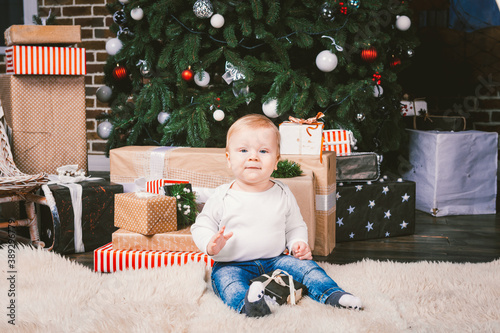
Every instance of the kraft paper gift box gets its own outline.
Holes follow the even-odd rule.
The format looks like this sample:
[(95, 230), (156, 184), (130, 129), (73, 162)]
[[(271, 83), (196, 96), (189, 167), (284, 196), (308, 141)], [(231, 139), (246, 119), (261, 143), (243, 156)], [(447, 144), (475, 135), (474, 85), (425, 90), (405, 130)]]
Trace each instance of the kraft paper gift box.
[(407, 130), (409, 134), (409, 161), (412, 166), (408, 171), (403, 174), (403, 178), (416, 182), (416, 208), (436, 216), (459, 215), (496, 214), (498, 150), (498, 133), (477, 131), (446, 132), (411, 130)]
[[(234, 178), (231, 171), (227, 166), (224, 148), (190, 148), (168, 147), (134, 146), (127, 146), (110, 150), (110, 177), (112, 181), (124, 185), (124, 192), (134, 191), (136, 189), (134, 180), (141, 177), (152, 180), (161, 178), (186, 179), (191, 183), (201, 202), (205, 202), (214, 188), (220, 185), (231, 182)], [(332, 251), (335, 245), (335, 152), (323, 152), (323, 155), (286, 155), (281, 157), (299, 163), (304, 171), (311, 170), (315, 181), (314, 200), (316, 208), (313, 221), (307, 219), (308, 214), (300, 210), (309, 229), (315, 228), (314, 237), (309, 236), (309, 243), (315, 255), (326, 256)], [(291, 188), (295, 196), (299, 196), (301, 191), (296, 192)], [(285, 179), (280, 179), (289, 185)]]
[(85, 97), (85, 80), (83, 76), (32, 76), (0, 75), (0, 97), (8, 125), (12, 131), (12, 152), (16, 165), (23, 173), (30, 174), (46, 173), (51, 174), (57, 174), (57, 168), (62, 165), (77, 164), (82, 170), (87, 170), (87, 157)]
[(353, 135), (352, 131), (339, 129), (332, 130), (323, 130), (323, 151), (335, 151), (338, 156), (346, 156), (351, 154), (351, 146), (354, 146), (356, 142)]
[(7, 47), (5, 51), (6, 57), (6, 73), (20, 75), (86, 75), (86, 50), (83, 48), (43, 46), (34, 46), (16, 45)]
[(4, 31), (5, 44), (6, 46), (17, 45), (29, 45), (52, 44), (75, 44), (81, 42), (81, 26), (77, 25), (12, 25)]
[(121, 250), (113, 249), (112, 242), (94, 250), (94, 270), (97, 272), (106, 272), (106, 273), (118, 271), (145, 269), (151, 269), (157, 267), (165, 267), (177, 265), (183, 265), (194, 262), (200, 262), (205, 264), (209, 268), (213, 266), (214, 261), (205, 254), (201, 252), (188, 252), (184, 251), (180, 252), (168, 251), (149, 251)]
[(306, 124), (301, 124), (290, 122), (285, 122), (279, 125), (279, 130), (281, 138), (280, 147), (280, 154), (293, 154), (316, 155), (321, 154), (322, 148), (322, 132), (324, 124), (322, 123)]
[(177, 215), (176, 198), (144, 192), (140, 193), (135, 192), (127, 193), (119, 194), (115, 196), (115, 214), (114, 225), (119, 228), (146, 235), (168, 232), (177, 230)]
[[(123, 192), (123, 185), (111, 183), (109, 181), (95, 179), (67, 185), (70, 186), (81, 186), (81, 197), (80, 202), (74, 202), (71, 195), (71, 190), (66, 186), (57, 184), (47, 186), (50, 193), (45, 189), (39, 193), (47, 197), (52, 196), (56, 208), (51, 209), (47, 206), (40, 205), (40, 238), (45, 243), (47, 248), (52, 248), (53, 251), (64, 254), (88, 252), (110, 242), (112, 238), (112, 234), (116, 229), (114, 225), (114, 202), (115, 194)], [(74, 212), (81, 212), (76, 217)]]
[(343, 242), (399, 236), (415, 234), (415, 182), (405, 181), (400, 181), (382, 181), (344, 184), (337, 186), (336, 238), (337, 243)]
[(194, 242), (189, 227), (183, 229), (164, 233), (160, 233), (152, 235), (144, 235), (128, 231), (124, 229), (119, 229), (112, 234), (113, 249), (120, 250), (142, 250), (165, 251), (189, 251), (198, 252), (199, 250)]

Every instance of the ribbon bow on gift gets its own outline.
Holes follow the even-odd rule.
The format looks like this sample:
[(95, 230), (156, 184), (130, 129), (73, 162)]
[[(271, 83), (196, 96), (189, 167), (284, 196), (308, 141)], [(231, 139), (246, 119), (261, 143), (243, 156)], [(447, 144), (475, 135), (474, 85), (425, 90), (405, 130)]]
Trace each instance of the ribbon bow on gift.
[(289, 116), (289, 121), (293, 123), (301, 124), (316, 125), (314, 126), (307, 127), (306, 131), (310, 137), (311, 136), (313, 135), (309, 132), (310, 129), (314, 130), (318, 128), (319, 125), (324, 124), (320, 122), (317, 120), (325, 116), (322, 112), (318, 112), (318, 114), (314, 117), (313, 117), (306, 119), (294, 118), (296, 117)]
[[(273, 272), (271, 276), (270, 276), (266, 274), (262, 275), (267, 278), (267, 280), (263, 282), (264, 286), (267, 287), (267, 286), (271, 281), (275, 281), (278, 284), (282, 286), (289, 287), (290, 293), (290, 302), (291, 306), (296, 304), (295, 291), (294, 281), (292, 276), (286, 272), (279, 269), (278, 269), (274, 271)], [(288, 283), (287, 285), (283, 279), (283, 277), (285, 277), (288, 276)]]
[(319, 119), (325, 116), (324, 115), (322, 112), (318, 112), (318, 114), (314, 117), (313, 117), (306, 119), (294, 118), (296, 117), (289, 116), (289, 121), (294, 123), (303, 124), (319, 124), (318, 119)]

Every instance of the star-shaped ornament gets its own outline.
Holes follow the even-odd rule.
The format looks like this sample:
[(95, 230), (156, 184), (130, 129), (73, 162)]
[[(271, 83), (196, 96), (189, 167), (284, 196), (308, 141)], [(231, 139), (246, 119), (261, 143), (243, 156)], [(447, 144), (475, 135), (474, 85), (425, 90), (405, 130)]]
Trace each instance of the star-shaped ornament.
[(404, 196), (400, 196), (402, 197), (402, 202), (403, 202), (407, 201), (408, 203), (408, 200), (410, 197), (406, 192)]
[(373, 200), (369, 200), (369, 204), (368, 207), (373, 208), (375, 205), (375, 201)]
[(349, 206), (349, 208), (347, 209), (349, 212), (349, 214), (352, 214), (354, 211), (355, 207)]
[(336, 194), (336, 200), (337, 200), (341, 197), (338, 191)]
[(355, 235), (352, 231), (349, 235), (349, 238), (353, 239)]
[(387, 231), (385, 234), (385, 237), (389, 237), (390, 235), (389, 231), (388, 233)]
[(384, 213), (384, 218), (390, 219), (391, 215), (390, 210), (389, 210), (385, 212)]
[(389, 192), (389, 187), (388, 186), (384, 186), (383, 189), (382, 194), (383, 192), (386, 196), (387, 192)]
[(368, 220), (368, 224), (364, 227), (367, 228), (368, 233), (370, 230), (373, 230), (373, 224), (375, 223), (370, 223)]
[(338, 218), (336, 223), (337, 223), (339, 227), (343, 225), (344, 225), (343, 220), (343, 218)]
[(407, 227), (408, 223), (407, 224), (404, 220), (400, 225), (401, 227), (401, 229), (403, 229)]
[(358, 185), (354, 186), (356, 187), (356, 192), (361, 191), (363, 187), (363, 185)]

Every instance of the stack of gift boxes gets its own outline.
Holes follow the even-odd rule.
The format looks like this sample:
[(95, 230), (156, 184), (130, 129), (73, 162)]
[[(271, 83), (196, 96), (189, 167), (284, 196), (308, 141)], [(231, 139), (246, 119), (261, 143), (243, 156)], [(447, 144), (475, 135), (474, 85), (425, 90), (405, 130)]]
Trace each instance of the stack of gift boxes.
[(115, 206), (114, 225), (119, 229), (112, 234), (112, 242), (94, 251), (94, 262), (95, 270), (101, 272), (110, 272), (119, 270), (149, 268), (168, 266), (176, 264), (185, 264), (189, 262), (203, 262), (210, 267), (214, 262), (205, 254), (200, 252), (192, 238), (189, 225), (192, 221), (185, 222), (181, 217), (184, 213), (188, 213), (192, 206), (183, 201), (181, 196), (170, 192), (173, 186), (179, 186), (189, 194), (192, 190), (191, 184), (186, 181), (155, 179), (146, 183), (145, 189), (127, 193), (123, 193), (115, 195)]
[[(335, 170), (336, 188), (335, 192), (336, 214), (334, 230), (335, 242), (353, 241), (413, 234), (415, 226), (415, 182), (399, 180), (392, 181), (380, 176), (380, 158), (377, 154), (370, 152), (362, 153), (352, 152), (356, 141), (351, 131), (342, 129), (323, 130), (322, 124), (318, 122), (319, 118), (302, 121), (293, 120), (280, 126), (280, 131), (282, 135), (282, 146), (285, 145), (285, 153), (319, 154), (322, 146), (323, 153), (332, 152), (336, 153), (336, 166)], [(295, 129), (295, 133), (291, 134), (291, 128)]]
[(71, 166), (85, 173), (87, 169), (86, 114), (85, 80), (86, 70), (86, 49), (73, 46), (81, 42), (81, 27), (61, 25), (56, 26), (14, 25), (5, 30), (6, 52), (6, 74), (0, 74), (0, 98), (5, 114), (5, 118), (11, 133), (11, 144), (14, 161), (19, 170), (27, 174), (47, 173), (55, 183), (43, 188), (39, 194), (45, 196), (49, 206), (39, 206), (40, 237), (47, 248), (59, 253), (74, 253), (90, 251), (109, 242), (113, 231), (114, 194), (123, 192), (122, 186), (100, 179), (67, 183), (60, 180), (68, 176), (59, 173), (60, 167)]
[(6, 74), (0, 75), (0, 97), (5, 113), (6, 121), (12, 132), (13, 157), (18, 168), (23, 172), (29, 174), (48, 173), (55, 174), (58, 166), (77, 163), (81, 169), (87, 170), (86, 117), (85, 106), (85, 89), (86, 57), (84, 48), (60, 46), (81, 43), (80, 26), (12, 26), (5, 31), (6, 49)]

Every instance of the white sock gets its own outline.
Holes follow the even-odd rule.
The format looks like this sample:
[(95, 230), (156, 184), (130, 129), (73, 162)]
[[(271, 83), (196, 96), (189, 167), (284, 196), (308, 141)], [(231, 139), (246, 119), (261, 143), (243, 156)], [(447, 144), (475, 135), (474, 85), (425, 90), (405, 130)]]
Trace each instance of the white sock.
[(248, 291), (248, 295), (247, 297), (249, 302), (253, 303), (260, 300), (264, 295), (264, 286), (262, 282), (256, 281), (251, 284)]
[(343, 295), (342, 295), (339, 300), (338, 302), (342, 307), (356, 309), (360, 309), (363, 307), (361, 299), (357, 297), (347, 293)]

